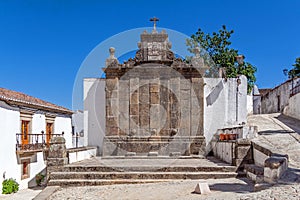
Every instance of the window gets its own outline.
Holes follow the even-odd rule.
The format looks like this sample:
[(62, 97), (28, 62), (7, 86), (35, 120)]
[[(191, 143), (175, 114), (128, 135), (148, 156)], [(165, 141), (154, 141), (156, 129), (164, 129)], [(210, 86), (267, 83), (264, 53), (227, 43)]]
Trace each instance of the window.
[(30, 172), (29, 174), (30, 170), (29, 172), (30, 164), (30, 159), (25, 159), (21, 161), (22, 165), (21, 163), (21, 179), (25, 179), (30, 177)]
[(32, 142), (31, 139), (31, 129), (32, 113), (27, 113), (23, 111), (23, 113), (21, 110), (20, 115), (21, 125), (20, 129), (21, 135), (21, 143), (23, 147), (25, 147)]
[(28, 136), (29, 132), (29, 123), (31, 122), (23, 120), (22, 119), (21, 126), (22, 142), (22, 144), (28, 144), (29, 142), (29, 134)]

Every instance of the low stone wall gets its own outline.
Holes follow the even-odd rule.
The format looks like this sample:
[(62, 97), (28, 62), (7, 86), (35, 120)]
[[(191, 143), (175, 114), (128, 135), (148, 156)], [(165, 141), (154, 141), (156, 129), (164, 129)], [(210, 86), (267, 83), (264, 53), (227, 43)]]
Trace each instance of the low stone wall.
[(258, 139), (253, 139), (252, 141), (248, 139), (236, 139), (238, 140), (226, 141), (216, 141), (212, 142), (213, 148), (213, 155), (221, 160), (233, 165), (237, 166), (238, 171), (242, 172), (243, 171), (245, 172), (247, 177), (257, 183), (265, 182), (270, 183), (276, 183), (281, 177), (288, 168), (288, 155), (287, 155), (272, 148), (272, 147), (260, 142)]
[(258, 141), (260, 140), (252, 140), (253, 156), (255, 165), (263, 168), (263, 180), (268, 183), (273, 183), (277, 182), (288, 168), (288, 155), (278, 151), (267, 145), (262, 143)]
[(53, 172), (61, 171), (64, 166), (70, 163), (78, 161), (85, 159), (91, 158), (92, 156), (96, 156), (97, 148), (95, 147), (82, 147), (78, 148), (66, 149), (66, 144), (65, 146), (66, 140), (62, 137), (52, 137), (50, 141), (50, 146), (47, 154), (47, 179), (49, 182), (50, 173)]
[(213, 147), (213, 155), (221, 160), (233, 165), (237, 166), (240, 171), (244, 168), (244, 164), (253, 163), (251, 144), (250, 140), (246, 139), (236, 139), (238, 140), (226, 141), (217, 141), (212, 143)]
[(71, 163), (83, 160), (88, 159), (92, 157), (95, 157), (97, 152), (97, 148), (95, 147), (81, 147), (77, 148), (67, 149), (67, 155), (69, 162), (70, 163)]
[[(211, 143), (212, 149), (214, 156), (230, 164), (237, 166), (239, 170), (243, 170), (245, 164), (252, 163), (253, 161), (252, 155), (252, 151), (250, 139), (257, 137), (257, 127), (253, 126), (234, 126), (232, 127), (227, 127), (222, 129), (218, 129), (217, 133)], [(222, 141), (219, 134), (236, 134), (236, 140), (226, 140)]]

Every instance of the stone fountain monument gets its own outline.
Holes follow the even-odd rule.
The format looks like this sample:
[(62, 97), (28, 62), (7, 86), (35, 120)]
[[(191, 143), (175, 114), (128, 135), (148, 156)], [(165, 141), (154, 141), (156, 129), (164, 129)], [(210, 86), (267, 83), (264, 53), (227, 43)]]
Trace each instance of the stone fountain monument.
[(131, 58), (123, 63), (120, 63), (114, 55), (116, 49), (112, 48), (109, 49), (110, 55), (106, 62), (106, 67), (103, 69), (106, 74), (105, 86), (106, 100), (106, 131), (103, 144), (103, 156), (178, 156), (201, 155), (205, 155), (205, 138), (203, 134), (203, 126), (204, 122), (203, 109), (203, 102), (204, 90), (203, 75), (206, 69), (203, 60), (200, 55), (199, 49), (195, 49), (195, 55), (189, 64), (181, 59), (176, 57), (171, 49), (171, 44), (165, 31), (158, 32), (156, 29), (157, 18), (153, 18), (154, 27), (151, 33), (144, 31), (140, 36), (139, 48), (134, 58)]

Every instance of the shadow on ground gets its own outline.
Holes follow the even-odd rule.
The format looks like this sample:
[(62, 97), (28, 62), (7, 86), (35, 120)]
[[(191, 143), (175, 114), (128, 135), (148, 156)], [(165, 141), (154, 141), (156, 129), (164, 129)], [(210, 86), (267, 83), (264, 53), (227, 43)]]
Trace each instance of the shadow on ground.
[(300, 169), (295, 168), (291, 168), (289, 167), (288, 169), (279, 181), (279, 184), (285, 185), (299, 183), (300, 185)]
[(239, 178), (239, 180), (241, 180), (246, 183), (242, 184), (243, 183), (216, 183), (209, 186), (211, 190), (215, 191), (228, 192), (242, 193), (246, 193), (253, 192), (254, 186), (254, 185), (251, 181), (246, 178)]
[(294, 133), (294, 131), (282, 130), (269, 130), (265, 131), (261, 131), (257, 133), (260, 135), (267, 135), (282, 134), (287, 134)]
[(281, 114), (277, 117), (276, 117), (279, 121), (283, 123), (287, 126), (292, 129), (299, 134), (300, 134), (300, 120), (290, 117), (289, 117), (285, 115)]

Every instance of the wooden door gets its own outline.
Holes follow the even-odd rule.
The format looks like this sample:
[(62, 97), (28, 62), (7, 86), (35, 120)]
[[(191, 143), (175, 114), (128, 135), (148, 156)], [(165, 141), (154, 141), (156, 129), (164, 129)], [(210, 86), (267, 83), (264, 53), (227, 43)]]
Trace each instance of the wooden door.
[(53, 123), (47, 123), (46, 126), (46, 141), (47, 145), (49, 145), (53, 132)]
[(28, 144), (29, 142), (29, 134), (28, 136), (29, 132), (29, 121), (22, 120), (21, 130), (22, 138), (22, 144)]

